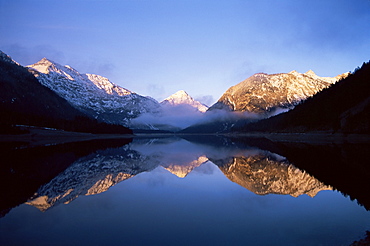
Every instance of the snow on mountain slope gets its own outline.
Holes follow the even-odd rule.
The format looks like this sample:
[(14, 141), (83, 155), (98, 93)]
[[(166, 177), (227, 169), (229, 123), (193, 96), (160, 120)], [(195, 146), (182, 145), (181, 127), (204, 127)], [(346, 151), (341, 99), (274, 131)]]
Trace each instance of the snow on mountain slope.
[(32, 65), (28, 66), (38, 79), (40, 83), (54, 91), (60, 96), (65, 99), (76, 108), (88, 114), (97, 119), (105, 122), (125, 125), (127, 126), (132, 118), (134, 118), (143, 113), (154, 113), (158, 112), (160, 106), (158, 102), (151, 98), (139, 95), (112, 83), (108, 79), (98, 75), (90, 74), (81, 74), (76, 70), (69, 66), (63, 66), (45, 58)]
[(181, 90), (163, 100), (160, 104), (161, 106), (159, 113), (155, 114), (149, 113), (143, 114), (133, 120), (132, 123), (135, 126), (140, 126), (140, 128), (145, 128), (145, 126), (150, 129), (157, 130), (178, 131), (191, 125), (199, 121), (204, 116), (204, 112), (207, 112), (208, 107), (199, 102), (195, 100), (185, 92), (186, 91)]
[(261, 114), (266, 114), (270, 113), (278, 108), (289, 108), (293, 107), (302, 101), (334, 83), (338, 80), (347, 76), (348, 76), (348, 73), (331, 78), (332, 77), (319, 77), (311, 70), (303, 74), (299, 73), (295, 70), (288, 73), (271, 74), (259, 73), (252, 76), (238, 84), (229, 88), (216, 103), (209, 109), (224, 109), (230, 111), (237, 111)]
[(174, 105), (172, 106), (180, 105), (188, 105), (204, 113), (205, 112), (208, 110), (208, 107), (200, 102), (195, 100), (190, 96), (183, 90), (181, 90), (168, 97), (161, 102), (162, 105)]
[(91, 74), (86, 74), (87, 78), (91, 81), (100, 89), (102, 89), (108, 93), (108, 94), (112, 95), (125, 96), (134, 93), (126, 89), (116, 85), (109, 81), (110, 80), (106, 78), (99, 75)]

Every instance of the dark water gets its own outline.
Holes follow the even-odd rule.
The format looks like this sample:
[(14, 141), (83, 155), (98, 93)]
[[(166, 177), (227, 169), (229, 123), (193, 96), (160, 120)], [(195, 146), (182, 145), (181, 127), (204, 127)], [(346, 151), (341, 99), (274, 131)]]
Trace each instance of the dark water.
[(365, 237), (365, 232), (370, 229), (369, 176), (369, 162), (366, 154), (369, 149), (368, 144), (319, 144), (274, 142), (264, 139), (229, 139), (213, 137), (187, 137), (185, 138), (138, 138), (131, 140), (94, 141), (42, 147), (24, 148), (21, 143), (9, 143), (2, 146), (1, 161), (1, 191), (0, 245), (349, 245), (354, 241)]

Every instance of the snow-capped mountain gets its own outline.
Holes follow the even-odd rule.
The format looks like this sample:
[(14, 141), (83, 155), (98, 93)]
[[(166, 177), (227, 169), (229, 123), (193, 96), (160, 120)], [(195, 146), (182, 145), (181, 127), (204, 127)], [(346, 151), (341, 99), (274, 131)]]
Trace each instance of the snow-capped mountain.
[(196, 109), (201, 112), (206, 112), (208, 109), (208, 107), (200, 102), (195, 100), (190, 96), (183, 90), (181, 90), (168, 97), (161, 102), (161, 105), (171, 106), (184, 105), (188, 105)]
[[(90, 117), (74, 107), (70, 103), (53, 91), (41, 84), (37, 78), (26, 68), (20, 65), (0, 50), (0, 82), (1, 86), (0, 95), (0, 111), (1, 113), (0, 124), (5, 124), (6, 126), (17, 125), (26, 125), (61, 129), (71, 131), (95, 133), (132, 133), (132, 131), (122, 126), (115, 126), (104, 123), (98, 123), (94, 120), (90, 119)], [(11, 131), (12, 128), (2, 127), (2, 131)]]
[(42, 60), (28, 67), (38, 79), (41, 84), (49, 88), (68, 101), (74, 107), (92, 116), (97, 119), (105, 122), (119, 124), (128, 126), (130, 120), (143, 113), (153, 113), (157, 112), (160, 106), (156, 100), (136, 94), (109, 81), (108, 79), (98, 75), (90, 74), (81, 74), (76, 70), (69, 66), (64, 66), (44, 58)]
[(209, 108), (195, 100), (184, 91), (180, 91), (167, 98), (161, 104), (152, 98), (139, 95), (129, 90), (112, 83), (108, 78), (93, 74), (82, 74), (70, 66), (64, 66), (44, 58), (37, 63), (27, 66), (30, 70), (37, 78), (41, 84), (49, 88), (68, 101), (73, 106), (83, 112), (99, 120), (110, 123), (119, 124), (135, 129), (164, 130), (179, 130), (178, 126), (172, 126), (168, 120), (169, 114), (171, 118), (173, 111), (194, 111), (203, 113)]
[(136, 118), (131, 122), (133, 129), (137, 128), (142, 129), (159, 130), (163, 130), (172, 132), (176, 132), (189, 126), (199, 121), (203, 117), (205, 112), (207, 111), (208, 107), (198, 101), (195, 100), (183, 90), (181, 90), (163, 100), (160, 104), (161, 107), (158, 113), (154, 114), (151, 113), (143, 114)]
[(255, 74), (247, 79), (236, 85), (229, 88), (221, 97), (210, 109), (222, 109), (230, 111), (237, 111), (268, 115), (279, 108), (286, 109), (291, 108), (307, 98), (312, 96), (323, 89), (330, 86), (340, 79), (349, 75), (347, 73), (333, 77), (319, 77), (311, 70), (303, 74), (299, 73), (295, 70), (288, 73), (271, 74), (259, 73)]

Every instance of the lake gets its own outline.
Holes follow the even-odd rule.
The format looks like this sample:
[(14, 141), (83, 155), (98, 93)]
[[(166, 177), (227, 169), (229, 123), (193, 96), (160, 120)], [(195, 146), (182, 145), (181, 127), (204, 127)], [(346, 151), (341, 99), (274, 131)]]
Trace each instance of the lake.
[(211, 136), (184, 136), (180, 137), (136, 137), (132, 139), (99, 140), (33, 147), (29, 147), (23, 142), (1, 144), (1, 192), (0, 245), (348, 245), (365, 237), (366, 231), (370, 230), (369, 163), (367, 155), (369, 144), (273, 141), (262, 138), (230, 138)]

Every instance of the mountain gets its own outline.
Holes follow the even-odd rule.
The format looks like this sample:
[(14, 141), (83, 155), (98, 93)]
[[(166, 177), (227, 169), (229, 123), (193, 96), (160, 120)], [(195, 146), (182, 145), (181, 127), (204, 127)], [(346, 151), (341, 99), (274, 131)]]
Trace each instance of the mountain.
[[(2, 113), (2, 119), (5, 120), (4, 115), (14, 114), (14, 118), (18, 114), (21, 119), (21, 114), (25, 114), (24, 118), (28, 117), (28, 114), (42, 117), (48, 115), (52, 118), (63, 118), (71, 120), (78, 115), (82, 115), (79, 111), (70, 106), (68, 102), (62, 99), (53, 92), (40, 84), (34, 76), (4, 53), (0, 51), (0, 75), (1, 91), (0, 89), (1, 106), (2, 112), (9, 112), (7, 113)], [(37, 95), (43, 95), (41, 97)]]
[(151, 98), (139, 95), (117, 85), (111, 82), (106, 78), (98, 75), (90, 74), (81, 74), (76, 70), (69, 66), (64, 66), (44, 58), (36, 63), (27, 67), (32, 71), (41, 84), (49, 88), (67, 101), (76, 108), (98, 120), (105, 122), (123, 125), (127, 126), (132, 118), (134, 118), (143, 113), (156, 113), (160, 107), (158, 102)]
[(194, 114), (194, 112), (205, 112), (208, 108), (188, 95), (185, 91), (180, 91), (167, 98), (161, 104), (149, 97), (144, 97), (113, 83), (106, 78), (99, 75), (91, 74), (82, 74), (68, 65), (64, 66), (44, 58), (42, 60), (28, 67), (32, 73), (36, 76), (41, 84), (49, 88), (70, 103), (74, 107), (92, 117), (100, 121), (127, 126), (133, 129), (137, 132), (174, 132), (180, 130), (182, 126), (178, 126), (178, 114), (181, 110), (183, 116), (185, 114), (188, 121), (190, 119), (189, 114)]
[(214, 105), (210, 107), (210, 110), (220, 109), (230, 111), (236, 111), (259, 114), (266, 117), (277, 113), (281, 110), (286, 110), (295, 106), (302, 101), (333, 84), (338, 80), (349, 75), (347, 74), (343, 74), (332, 78), (330, 77), (318, 77), (311, 69), (309, 71), (303, 74), (293, 71), (286, 73), (273, 74), (269, 75), (264, 73), (257, 73), (238, 84), (229, 88)]
[(283, 112), (293, 108), (301, 102), (325, 88), (332, 85), (338, 80), (347, 76), (347, 73), (333, 77), (320, 77), (311, 70), (303, 74), (293, 71), (289, 73), (282, 73), (269, 75), (264, 73), (257, 73), (238, 84), (229, 88), (214, 105), (211, 106), (205, 114), (205, 120), (201, 122), (181, 130), (181, 133), (222, 133), (230, 131), (230, 129), (239, 127), (262, 118), (266, 118)]
[(205, 112), (207, 111), (208, 107), (198, 101), (195, 100), (183, 90), (181, 90), (163, 100), (160, 104), (160, 108), (158, 110), (155, 114), (151, 113), (145, 113), (140, 115), (136, 118), (131, 121), (131, 126), (136, 133), (150, 132), (151, 131), (172, 133), (177, 132), (193, 124), (203, 118)]
[(207, 111), (208, 109), (208, 107), (200, 102), (195, 100), (190, 96), (183, 90), (181, 90), (168, 97), (161, 102), (161, 105), (166, 106), (170, 106), (187, 105), (192, 107), (203, 113)]
[(361, 133), (370, 134), (370, 126), (369, 122), (370, 116), (370, 88), (369, 84), (370, 72), (370, 62), (363, 64), (361, 68), (357, 68), (354, 73), (342, 79), (337, 83), (315, 95), (296, 107), (292, 110), (288, 112), (256, 123), (252, 123), (242, 127), (234, 128), (233, 131), (254, 131), (287, 132), (308, 132), (317, 131), (349, 133)]
[[(57, 128), (71, 131), (106, 132), (113, 131), (123, 133), (132, 133), (127, 128), (109, 125), (100, 124), (95, 120), (91, 119), (85, 114), (73, 107), (64, 99), (48, 88), (40, 84), (38, 80), (24, 67), (21, 66), (4, 53), (0, 51), (0, 110), (1, 118), (0, 123), (3, 125), (28, 125)], [(0, 130), (4, 131), (3, 126)]]

